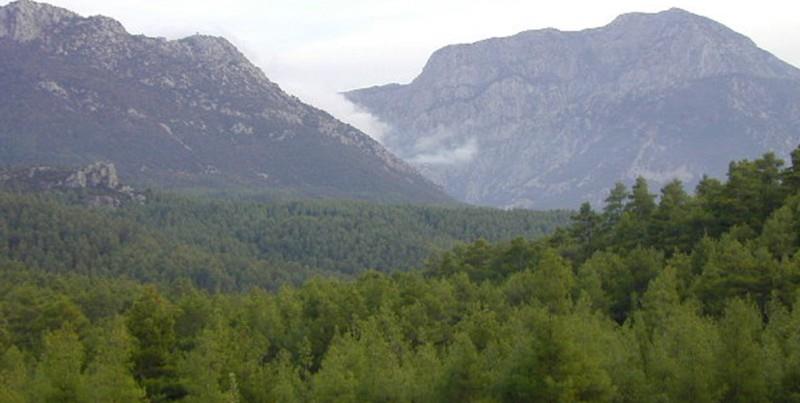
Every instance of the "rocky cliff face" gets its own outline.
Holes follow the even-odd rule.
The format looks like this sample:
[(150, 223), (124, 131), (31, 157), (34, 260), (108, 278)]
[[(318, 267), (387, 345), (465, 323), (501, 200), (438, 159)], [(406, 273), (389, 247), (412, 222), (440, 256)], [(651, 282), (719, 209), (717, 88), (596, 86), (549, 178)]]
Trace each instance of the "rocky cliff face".
[(771, 149), (783, 156), (800, 143), (800, 71), (761, 49), (749, 39), (714, 21), (677, 9), (654, 14), (626, 14), (604, 27), (568, 33), (552, 29), (523, 32), (514, 36), (445, 47), (432, 55), (421, 73), (411, 84), (374, 87), (345, 93), (347, 97), (393, 127), (385, 142), (388, 148), (414, 164), (458, 198), (468, 202), (498, 206), (573, 207), (586, 200), (598, 203), (615, 180), (630, 181), (641, 175), (659, 185), (676, 177), (692, 185), (703, 173), (722, 175), (731, 159), (755, 157)]
[(64, 9), (24, 0), (0, 8), (0, 135), (0, 164), (78, 166), (98, 160), (113, 160), (123, 180), (156, 187), (203, 187), (289, 190), (313, 195), (430, 202), (449, 200), (441, 190), (366, 135), (283, 92), (224, 38), (198, 35), (174, 41), (128, 34), (119, 22), (103, 16), (85, 18)]

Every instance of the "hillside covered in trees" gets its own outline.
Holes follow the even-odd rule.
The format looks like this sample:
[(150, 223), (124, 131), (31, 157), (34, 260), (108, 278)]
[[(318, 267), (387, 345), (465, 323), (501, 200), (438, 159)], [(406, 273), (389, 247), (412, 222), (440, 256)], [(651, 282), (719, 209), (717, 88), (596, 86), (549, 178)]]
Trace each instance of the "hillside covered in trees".
[(255, 287), (274, 290), (284, 283), (298, 283), (315, 274), (349, 278), (370, 268), (384, 272), (421, 266), (432, 253), (445, 251), (460, 243), (479, 239), (508, 240), (518, 236), (540, 237), (569, 222), (569, 212), (500, 211), (495, 209), (464, 207), (428, 207), (405, 205), (387, 205), (345, 201), (279, 201), (267, 203), (246, 200), (217, 200), (213, 198), (149, 194), (146, 204), (130, 203), (119, 209), (93, 209), (81, 205), (82, 195), (77, 192), (25, 194), (0, 192), (0, 259), (21, 263), (33, 269), (53, 273), (88, 274), (94, 276), (121, 276), (166, 286), (187, 282), (206, 291), (240, 291)]
[[(169, 271), (175, 280), (142, 277), (134, 271), (170, 247), (157, 247), (160, 237), (129, 254), (139, 259), (113, 266), (105, 261), (75, 271), (55, 252), (44, 262), (8, 251), (0, 273), (0, 400), (12, 402), (184, 402), (509, 402), (532, 401), (563, 402), (793, 402), (800, 396), (800, 164), (799, 148), (788, 167), (769, 153), (759, 160), (732, 162), (726, 182), (705, 178), (690, 196), (679, 182), (671, 182), (656, 196), (641, 179), (630, 189), (616, 185), (600, 211), (586, 205), (573, 215), (573, 224), (545, 238), (489, 242), (481, 240), (437, 254), (416, 271), (362, 273), (354, 279), (316, 278), (272, 292), (253, 287), (245, 292), (217, 292), (191, 277), (191, 272)], [(239, 208), (213, 202), (173, 210), (157, 203), (106, 214), (98, 226), (119, 225), (115, 233), (137, 235), (120, 224), (176, 231), (187, 245), (211, 245), (203, 225), (170, 226), (164, 223), (199, 222), (191, 216), (206, 217), (205, 209)], [(4, 205), (59, 202), (8, 196)], [(220, 229), (249, 240), (246, 213), (242, 228)], [(130, 274), (128, 279), (103, 275), (105, 265)], [(222, 243), (206, 253), (223, 255), (234, 246)], [(228, 261), (220, 261), (220, 273), (228, 273)], [(91, 224), (89, 213), (75, 222)]]

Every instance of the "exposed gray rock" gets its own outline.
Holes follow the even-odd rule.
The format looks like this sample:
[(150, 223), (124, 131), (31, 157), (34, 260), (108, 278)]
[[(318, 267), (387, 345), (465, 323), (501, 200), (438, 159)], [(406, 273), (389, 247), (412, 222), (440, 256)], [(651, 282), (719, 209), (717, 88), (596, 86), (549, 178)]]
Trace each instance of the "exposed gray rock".
[(407, 85), (393, 84), (348, 92), (345, 96), (391, 126), (384, 144), (464, 202), (506, 207), (517, 206), (543, 208), (576, 206), (582, 201), (600, 202), (616, 180), (630, 182), (640, 174), (659, 185), (676, 177), (693, 185), (703, 173), (722, 176), (730, 159), (751, 158), (772, 150), (783, 156), (800, 143), (800, 71), (756, 46), (751, 40), (712, 20), (676, 8), (656, 14), (625, 14), (604, 27), (573, 32), (548, 29), (523, 32), (513, 36), (444, 47), (433, 54), (419, 76)]
[(26, 42), (38, 39), (42, 39), (48, 29), (65, 21), (74, 20), (77, 15), (61, 8), (57, 8), (27, 0), (22, 0), (11, 3), (4, 7), (0, 8), (0, 38), (6, 37), (17, 41)]
[(114, 161), (122, 179), (133, 184), (160, 187), (209, 187), (227, 189), (285, 190), (315, 195), (411, 202), (450, 202), (443, 191), (367, 135), (282, 91), (225, 38), (197, 35), (175, 41), (128, 34), (119, 22), (102, 16), (84, 18), (69, 11), (44, 4), (23, 0), (0, 7), (0, 143), (0, 164), (78, 166), (101, 160)]
[(104, 188), (114, 190), (120, 189), (120, 185), (116, 170), (116, 168), (113, 163), (101, 162), (97, 162), (84, 168), (78, 170), (69, 176), (64, 182), (64, 186), (72, 188), (84, 188), (88, 187), (97, 188)]
[(127, 185), (120, 184), (115, 165), (109, 162), (99, 161), (82, 168), (74, 169), (67, 169), (48, 166), (38, 166), (0, 171), (0, 189), (28, 192), (78, 190), (83, 192), (83, 200), (85, 204), (96, 207), (102, 206), (117, 207), (128, 202), (143, 202), (147, 200), (144, 194)]

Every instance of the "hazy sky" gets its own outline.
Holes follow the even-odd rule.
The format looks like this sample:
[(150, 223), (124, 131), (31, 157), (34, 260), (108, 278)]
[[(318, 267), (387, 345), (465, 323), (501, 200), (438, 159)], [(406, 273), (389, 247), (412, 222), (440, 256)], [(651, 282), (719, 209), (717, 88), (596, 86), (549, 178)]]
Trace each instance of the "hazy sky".
[(712, 18), (752, 38), (757, 44), (796, 66), (800, 66), (800, 0), (727, 1), (723, 0), (582, 0), (395, 0), (226, 0), (49, 0), (50, 3), (87, 15), (103, 14), (121, 21), (130, 32), (173, 39), (196, 33), (226, 36), (274, 81), (287, 91), (367, 130), (380, 131), (362, 116), (353, 115), (353, 109), (334, 95), (339, 91), (391, 82), (408, 82), (418, 74), (431, 52), (447, 44), (469, 42), (495, 36), (505, 36), (529, 29), (552, 27), (564, 30), (574, 30), (605, 25), (619, 14), (634, 11), (653, 12), (676, 6)]

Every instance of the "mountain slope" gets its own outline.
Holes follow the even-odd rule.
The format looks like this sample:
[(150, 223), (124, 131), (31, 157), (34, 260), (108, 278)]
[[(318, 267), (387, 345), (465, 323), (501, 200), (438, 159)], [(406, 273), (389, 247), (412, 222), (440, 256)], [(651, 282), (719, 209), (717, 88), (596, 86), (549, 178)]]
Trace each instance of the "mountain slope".
[(676, 8), (656, 14), (633, 13), (621, 16), (605, 27), (568, 33), (552, 29), (528, 31), (509, 37), (444, 47), (433, 54), (419, 76), (407, 85), (394, 84), (348, 92), (344, 95), (393, 127), (384, 144), (392, 151), (411, 162), (456, 197), (469, 202), (498, 206), (571, 207), (585, 200), (600, 201), (610, 184), (617, 180), (629, 181), (640, 175), (659, 184), (675, 177), (694, 184), (702, 173), (722, 176), (730, 159), (751, 158), (771, 149), (785, 156), (800, 140), (800, 71), (756, 46), (751, 40), (711, 20)]
[(286, 189), (314, 195), (422, 202), (439, 202), (449, 200), (442, 191), (366, 135), (285, 93), (225, 39), (199, 35), (173, 41), (128, 34), (120, 23), (106, 17), (82, 17), (66, 10), (25, 0), (21, 0), (0, 8), (0, 125), (0, 162), (4, 165), (31, 165), (36, 164), (82, 166), (101, 159), (114, 162), (125, 182), (163, 187), (192, 187)]

